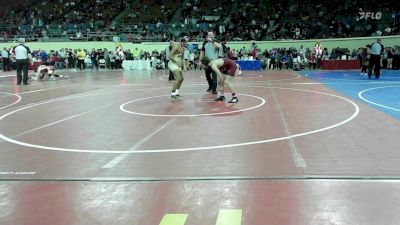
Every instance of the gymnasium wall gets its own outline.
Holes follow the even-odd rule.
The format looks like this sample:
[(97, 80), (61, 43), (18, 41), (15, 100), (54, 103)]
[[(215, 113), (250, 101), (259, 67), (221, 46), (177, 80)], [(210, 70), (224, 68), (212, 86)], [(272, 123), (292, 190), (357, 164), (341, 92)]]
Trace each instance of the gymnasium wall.
[[(26, 43), (26, 45), (32, 49), (57, 50), (64, 48), (70, 48), (74, 49), (80, 48), (89, 49), (93, 48), (98, 49), (100, 48), (115, 49), (116, 44), (113, 42), (74, 42), (36, 42)], [(331, 39), (320, 39), (322, 46), (330, 49), (338, 47), (352, 49), (364, 46), (376, 41), (376, 37), (365, 37), (361, 38)], [(264, 41), (256, 42), (256, 44), (261, 50), (277, 47), (294, 47), (299, 48), (301, 44), (306, 48), (313, 48), (315, 44), (316, 40), (289, 40), (287, 41)], [(138, 48), (150, 52), (156, 50), (160, 51), (165, 49), (169, 43), (167, 42), (155, 42), (153, 43), (134, 44), (130, 43), (121, 43), (124, 49), (131, 49)], [(400, 45), (400, 35), (394, 36), (380, 37), (382, 40), (382, 44), (386, 47), (392, 47), (396, 45)], [(228, 42), (228, 46), (234, 49), (239, 49), (243, 47), (250, 48), (252, 42)], [(0, 43), (0, 48), (15, 46), (17, 43)], [(202, 46), (200, 42), (198, 46)]]

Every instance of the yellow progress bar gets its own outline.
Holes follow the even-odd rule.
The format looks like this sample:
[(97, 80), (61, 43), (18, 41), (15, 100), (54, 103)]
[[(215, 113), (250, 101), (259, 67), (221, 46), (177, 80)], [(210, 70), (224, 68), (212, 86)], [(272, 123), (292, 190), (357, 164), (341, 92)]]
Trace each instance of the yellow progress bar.
[(165, 214), (159, 225), (184, 225), (187, 219), (188, 215), (189, 214)]
[(220, 210), (219, 213), (217, 220), (216, 225), (241, 225), (242, 215), (242, 210), (240, 209), (228, 209), (230, 210), (225, 209), (224, 210)]

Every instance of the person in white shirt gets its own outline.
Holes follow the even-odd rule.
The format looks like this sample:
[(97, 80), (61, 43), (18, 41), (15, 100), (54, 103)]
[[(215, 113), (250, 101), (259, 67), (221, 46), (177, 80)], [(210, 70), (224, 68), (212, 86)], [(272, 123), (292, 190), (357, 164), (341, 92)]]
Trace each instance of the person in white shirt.
[(195, 63), (195, 53), (191, 52), (190, 51), (189, 58), (189, 66), (192, 67), (192, 65), (196, 64)]
[(303, 46), (304, 45), (301, 45), (299, 50), (299, 54), (302, 58), (306, 58), (306, 51)]
[(10, 55), (7, 49), (8, 48), (4, 48), (1, 54), (3, 65), (3, 69), (4, 71), (8, 71), (9, 69), (9, 57)]
[(190, 52), (188, 48), (185, 48), (184, 51), (183, 55), (184, 63), (186, 64), (186, 68), (189, 69), (189, 62)]
[(117, 57), (114, 52), (111, 51), (108, 56), (109, 56), (111, 69), (114, 70), (112, 69), (116, 69), (116, 57)]
[(79, 30), (76, 34), (76, 39), (80, 39), (82, 36), (82, 34)]
[[(23, 38), (18, 39), (19, 44), (11, 51), (15, 54), (17, 70), (17, 85), (21, 85), (22, 82), (24, 85), (28, 85), (28, 77), (29, 61), (31, 58), (31, 54), (30, 50), (27, 46), (23, 45), (25, 44), (25, 39)], [(23, 77), (22, 75), (23, 72)]]
[(61, 59), (55, 64), (58, 65), (58, 68), (63, 69), (66, 57), (66, 55), (67, 49), (62, 49), (57, 53), (59, 53), (59, 57)]
[(85, 66), (86, 68), (90, 67), (90, 66), (92, 63), (91, 59), (89, 54), (87, 55), (86, 55), (84, 60)]

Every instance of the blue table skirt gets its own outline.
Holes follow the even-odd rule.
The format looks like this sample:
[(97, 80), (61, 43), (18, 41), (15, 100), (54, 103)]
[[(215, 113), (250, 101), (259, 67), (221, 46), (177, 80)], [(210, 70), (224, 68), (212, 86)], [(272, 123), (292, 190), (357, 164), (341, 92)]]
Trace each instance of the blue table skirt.
[(243, 70), (261, 70), (261, 61), (255, 60), (257, 61), (236, 61), (236, 63), (240, 65), (242, 71)]

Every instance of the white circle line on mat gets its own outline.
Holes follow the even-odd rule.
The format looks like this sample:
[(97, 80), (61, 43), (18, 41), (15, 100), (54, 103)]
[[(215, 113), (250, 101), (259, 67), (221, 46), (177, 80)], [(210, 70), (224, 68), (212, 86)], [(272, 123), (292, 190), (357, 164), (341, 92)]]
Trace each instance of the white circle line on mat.
[(17, 100), (10, 104), (0, 108), (0, 110), (7, 108), (14, 105), (18, 103), (22, 100), (22, 97), (18, 94), (8, 93), (4, 92), (0, 92), (2, 94), (10, 95), (11, 96), (16, 96), (17, 98)]
[(16, 77), (16, 75), (0, 75), (0, 78), (11, 77)]
[[(196, 151), (211, 150), (216, 149), (246, 146), (267, 143), (278, 141), (287, 140), (293, 138), (300, 137), (313, 134), (318, 133), (332, 129), (338, 127), (347, 123), (351, 121), (359, 115), (359, 109), (358, 105), (354, 102), (346, 98), (333, 94), (323, 92), (307, 90), (289, 88), (277, 87), (250, 86), (248, 87), (261, 88), (272, 88), (286, 90), (291, 90), (312, 93), (316, 94), (320, 94), (333, 97), (343, 100), (349, 103), (353, 106), (354, 110), (353, 114), (349, 117), (342, 121), (326, 127), (305, 132), (290, 135), (281, 137), (256, 141), (238, 143), (221, 145), (207, 146), (196, 147), (178, 148), (163, 149), (145, 150), (101, 150), (79, 149), (66, 148), (45, 146), (41, 145), (32, 144), (15, 140), (8, 137), (0, 133), (0, 138), (6, 141), (14, 144), (37, 149), (68, 152), (83, 153), (113, 154), (130, 153), (142, 154), (175, 152)], [(9, 116), (17, 112), (33, 107), (44, 104), (48, 103), (50, 102), (41, 102), (41, 103), (30, 105), (14, 111), (8, 113), (0, 117), (0, 121)], [(70, 98), (65, 98), (63, 99), (59, 99), (53, 102), (66, 100)], [(71, 98), (76, 98), (83, 97), (85, 96), (75, 96)]]
[[(166, 95), (154, 96), (143, 98), (138, 99), (127, 102), (120, 105), (120, 110), (126, 113), (144, 116), (157, 117), (193, 117), (210, 116), (217, 115), (232, 114), (234, 113), (247, 111), (258, 108), (265, 104), (266, 100), (262, 98), (257, 96), (246, 94), (241, 94), (237, 96), (244, 96), (253, 97), (258, 99), (262, 102), (261, 103), (255, 106), (243, 109), (229, 111), (227, 112), (212, 113), (194, 114), (178, 114), (174, 115), (170, 114), (158, 114), (142, 113), (130, 111), (125, 109), (125, 106), (131, 103), (132, 103), (149, 99), (165, 97), (170, 97), (170, 95)], [(193, 95), (202, 94), (204, 93), (185, 93), (185, 95)]]
[(395, 111), (396, 111), (400, 112), (400, 109), (388, 106), (366, 99), (363, 95), (365, 93), (372, 90), (381, 89), (389, 88), (400, 87), (400, 85), (395, 85), (397, 86), (384, 86), (371, 88), (363, 90), (358, 93), (359, 98), (363, 100), (364, 101), (377, 106), (388, 109)]
[[(263, 80), (259, 81), (255, 80), (256, 81), (251, 81), (246, 79), (246, 82), (258, 83), (273, 82), (278, 82), (282, 81), (295, 80), (301, 78), (302, 76), (298, 74), (282, 74), (285, 75), (293, 75), (296, 77), (284, 79), (272, 80)], [(167, 79), (164, 79), (163, 76), (159, 76), (158, 79), (163, 81), (167, 81)], [(204, 75), (200, 75), (202, 76), (199, 76), (201, 80), (205, 80)], [(240, 80), (245, 81), (245, 80), (239, 78)], [(259, 75), (262, 77), (264, 77), (264, 75)], [(267, 73), (266, 75), (268, 75)], [(253, 76), (252, 78), (254, 78)], [(235, 79), (234, 80), (235, 82)]]

